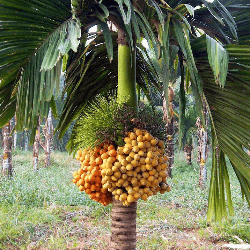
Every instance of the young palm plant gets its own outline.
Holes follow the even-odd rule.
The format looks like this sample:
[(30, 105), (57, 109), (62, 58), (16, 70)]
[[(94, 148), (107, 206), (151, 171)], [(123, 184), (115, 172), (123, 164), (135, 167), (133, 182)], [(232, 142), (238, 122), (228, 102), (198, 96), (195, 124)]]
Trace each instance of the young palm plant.
[[(219, 162), (218, 166), (214, 163), (209, 202), (210, 217), (214, 210), (218, 218), (226, 214), (224, 189), (227, 190), (228, 200), (231, 208), (230, 188), (224, 155), (228, 156), (239, 179), (243, 193), (250, 202), (249, 189), (250, 185), (249, 158), (242, 148), (249, 149), (249, 121), (250, 113), (249, 106), (245, 101), (250, 92), (250, 86), (248, 67), (249, 59), (246, 53), (249, 51), (249, 33), (243, 31), (243, 27), (247, 27), (247, 1), (241, 1), (238, 5), (225, 0), (221, 2), (215, 0), (212, 4), (202, 0), (189, 1), (137, 0), (92, 1), (86, 0), (29, 0), (0, 0), (1, 7), (0, 18), (1, 22), (0, 31), (0, 127), (4, 126), (10, 118), (17, 114), (17, 129), (32, 129), (31, 139), (34, 138), (39, 115), (43, 120), (48, 114), (50, 106), (54, 107), (54, 97), (60, 93), (60, 76), (63, 65), (67, 73), (64, 95), (65, 102), (58, 127), (62, 136), (73, 120), (77, 119), (83, 110), (88, 107), (88, 102), (98, 94), (106, 92), (118, 86), (117, 97), (120, 102), (125, 102), (137, 112), (137, 102), (135, 88), (135, 83), (139, 84), (146, 94), (150, 96), (148, 85), (152, 84), (161, 91), (161, 85), (165, 91), (165, 97), (168, 101), (167, 91), (173, 65), (179, 63), (183, 84), (185, 75), (190, 79), (192, 90), (196, 98), (197, 107), (201, 113), (204, 94), (208, 106), (212, 124), (214, 156), (214, 162)], [(111, 245), (113, 249), (135, 249), (135, 206), (125, 209), (118, 204), (114, 208), (113, 221), (120, 220), (121, 214), (132, 221), (131, 226), (133, 237), (124, 235), (114, 226), (112, 230)], [(163, 78), (158, 82), (157, 71), (145, 50), (139, 43), (142, 38), (146, 39), (159, 63)], [(92, 43), (88, 41), (91, 36), (88, 31), (93, 25), (100, 25), (103, 34), (94, 34)], [(117, 32), (109, 30), (108, 21), (116, 27)], [(219, 159), (217, 159), (215, 148), (219, 145)], [(241, 23), (237, 37), (236, 27)], [(118, 35), (118, 45), (114, 40)]]

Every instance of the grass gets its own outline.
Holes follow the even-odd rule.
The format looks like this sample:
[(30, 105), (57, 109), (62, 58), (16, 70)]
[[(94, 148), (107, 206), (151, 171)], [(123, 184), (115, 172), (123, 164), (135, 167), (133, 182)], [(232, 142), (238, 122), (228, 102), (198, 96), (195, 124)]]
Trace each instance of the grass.
[[(40, 160), (40, 169), (35, 173), (32, 168), (32, 152), (16, 151), (13, 156), (13, 164), (15, 168), (15, 174), (13, 180), (8, 180), (2, 177), (0, 179), (0, 249), (61, 249), (108, 249), (111, 221), (110, 214), (111, 206), (104, 207), (88, 198), (71, 183), (72, 173), (80, 165), (66, 153), (57, 152), (52, 154), (50, 168), (42, 168), (44, 159)], [(242, 202), (239, 185), (231, 168), (229, 172), (231, 180), (232, 194), (234, 202), (235, 216), (222, 221), (222, 224), (214, 223), (207, 224), (206, 213), (208, 194), (208, 188), (202, 191), (198, 186), (198, 179), (199, 173), (197, 164), (186, 166), (183, 153), (177, 153), (175, 157), (175, 166), (173, 170), (173, 179), (169, 181), (172, 188), (172, 192), (151, 197), (147, 202), (139, 201), (137, 213), (138, 234), (137, 249), (150, 250), (157, 249), (220, 249), (225, 242), (239, 243), (237, 237), (250, 244), (250, 214), (246, 203)], [(211, 166), (211, 158), (206, 165)]]

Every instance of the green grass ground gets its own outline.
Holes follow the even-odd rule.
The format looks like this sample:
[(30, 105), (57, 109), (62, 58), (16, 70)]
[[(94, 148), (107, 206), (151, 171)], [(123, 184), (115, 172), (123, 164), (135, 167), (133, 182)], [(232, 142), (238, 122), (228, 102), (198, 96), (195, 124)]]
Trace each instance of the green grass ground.
[[(77, 189), (75, 185), (71, 182), (72, 172), (78, 168), (79, 164), (66, 153), (52, 153), (52, 166), (46, 169), (41, 167), (37, 173), (32, 170), (32, 152), (15, 151), (13, 157), (13, 162), (15, 169), (14, 180), (8, 180), (0, 177), (0, 249), (37, 249), (41, 250), (50, 249), (76, 249), (108, 249), (109, 241), (111, 220), (110, 215), (111, 205), (104, 207), (91, 200)], [(175, 159), (175, 166), (173, 172), (173, 179), (169, 181), (172, 188), (172, 192), (152, 197), (146, 202), (140, 201), (138, 205), (137, 233), (138, 237), (137, 244), (137, 249), (149, 250), (174, 249), (220, 249), (225, 242), (239, 243), (240, 239), (246, 243), (250, 243), (250, 214), (246, 203), (242, 202), (239, 185), (231, 169), (230, 173), (232, 192), (234, 202), (235, 216), (224, 220), (221, 224), (215, 223), (208, 224), (206, 220), (206, 213), (208, 194), (208, 189), (202, 190), (197, 186), (199, 173), (195, 160), (193, 166), (186, 166), (183, 153), (177, 153)], [(43, 159), (40, 159), (40, 166), (43, 166)], [(206, 165), (211, 166), (211, 158)]]

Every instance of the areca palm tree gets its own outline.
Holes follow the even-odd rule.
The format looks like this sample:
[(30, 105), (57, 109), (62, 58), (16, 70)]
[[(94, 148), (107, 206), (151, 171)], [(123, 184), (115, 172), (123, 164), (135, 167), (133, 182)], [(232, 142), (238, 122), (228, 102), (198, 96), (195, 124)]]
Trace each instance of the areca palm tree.
[(11, 121), (10, 121), (2, 128), (3, 140), (3, 150), (2, 171), (3, 175), (9, 177), (9, 178), (13, 176), (13, 172), (12, 155), (12, 142), (11, 129), (12, 131)]
[(168, 91), (169, 111), (168, 113), (167, 106), (167, 105), (165, 97), (163, 97), (163, 118), (166, 123), (165, 128), (166, 128), (167, 142), (166, 150), (168, 158), (168, 176), (171, 177), (172, 177), (172, 169), (174, 162), (174, 142), (175, 128), (174, 107), (174, 103), (173, 105), (174, 97), (174, 92), (173, 88), (169, 86)]
[(198, 152), (197, 163), (198, 163), (200, 167), (199, 176), (199, 185), (202, 189), (205, 187), (207, 179), (207, 171), (206, 162), (208, 155), (208, 124), (209, 126), (208, 119), (208, 114), (205, 102), (203, 104), (204, 122), (205, 126), (204, 128), (200, 118), (200, 117), (197, 118), (196, 123), (197, 128), (198, 146)]
[[(17, 117), (17, 129), (32, 129), (31, 137), (34, 138), (39, 115), (42, 119), (47, 117), (49, 109), (55, 106), (54, 98), (60, 91), (59, 85), (62, 66), (66, 69), (65, 103), (58, 127), (62, 136), (73, 120), (78, 118), (81, 112), (86, 109), (90, 100), (98, 94), (117, 88), (117, 97), (120, 102), (125, 102), (137, 112), (136, 82), (149, 97), (148, 85), (153, 84), (158, 91), (167, 90), (172, 70), (179, 63), (181, 72), (181, 88), (184, 89), (184, 77), (188, 78), (195, 96), (197, 108), (202, 112), (202, 99), (205, 98), (211, 118), (213, 137), (214, 158), (209, 201), (209, 220), (214, 210), (219, 218), (226, 213), (225, 202), (225, 189), (227, 193), (230, 210), (232, 210), (229, 181), (224, 156), (228, 156), (239, 180), (243, 193), (250, 203), (250, 159), (242, 147), (249, 149), (249, 121), (250, 114), (249, 103), (245, 102), (250, 92), (249, 63), (249, 33), (243, 31), (243, 27), (249, 26), (249, 18), (246, 14), (247, 2), (242, 0), (238, 5), (226, 0), (220, 2), (216, 0), (212, 3), (201, 0), (188, 1), (138, 0), (91, 1), (87, 0), (29, 0), (0, 0), (0, 32), (0, 127), (4, 126), (16, 111)], [(111, 249), (135, 249), (135, 218), (136, 204), (127, 208), (120, 207), (120, 203), (115, 203), (112, 216), (114, 222), (112, 228)], [(157, 70), (141, 43), (142, 38), (146, 39), (159, 63), (159, 69)], [(98, 24), (103, 32), (94, 34), (88, 33), (89, 28)], [(108, 21), (115, 25), (117, 32), (109, 30)], [(215, 149), (219, 144), (219, 156), (217, 157)], [(158, 70), (163, 76), (159, 84)], [(164, 97), (168, 100), (167, 91)], [(95, 40), (89, 42), (90, 37)]]
[(51, 108), (49, 109), (48, 118), (46, 120), (44, 129), (45, 143), (44, 141), (45, 158), (45, 162), (44, 167), (46, 167), (50, 166), (51, 163), (50, 158), (52, 150), (53, 132), (52, 116), (52, 112)]
[(186, 162), (188, 165), (192, 165), (192, 160), (193, 142), (193, 138), (196, 131), (195, 124), (197, 115), (197, 111), (194, 106), (190, 106), (186, 108), (184, 121), (181, 125), (179, 129), (179, 139), (179, 149), (184, 149), (184, 150), (186, 157)]
[(38, 121), (38, 122), (35, 138), (33, 146), (33, 170), (36, 171), (38, 170), (39, 166), (39, 152), (40, 136), (40, 121)]
[[(17, 146), (17, 132), (18, 131), (14, 130), (13, 135), (13, 149), (15, 150)], [(16, 123), (16, 117), (15, 115), (13, 119), (14, 121), (14, 127)]]

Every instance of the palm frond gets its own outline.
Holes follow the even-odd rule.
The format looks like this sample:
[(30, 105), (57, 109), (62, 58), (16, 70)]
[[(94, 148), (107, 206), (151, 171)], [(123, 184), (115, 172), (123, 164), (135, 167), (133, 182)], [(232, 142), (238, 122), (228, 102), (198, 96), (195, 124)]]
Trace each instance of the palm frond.
[[(114, 46), (114, 57), (111, 64), (108, 58), (106, 51), (106, 46), (104, 42), (104, 36), (99, 34), (89, 45), (81, 44), (77, 53), (70, 53), (66, 73), (66, 84), (64, 92), (66, 96), (65, 102), (58, 126), (60, 132), (60, 136), (62, 136), (72, 121), (78, 117), (82, 111), (93, 97), (98, 94), (107, 92), (109, 89), (116, 88), (117, 82), (117, 74), (118, 70), (117, 65), (117, 46)], [(113, 33), (112, 37), (113, 41), (116, 37)]]
[[(219, 146), (220, 157), (213, 156), (218, 163), (214, 163), (213, 172), (213, 177), (210, 190), (209, 220), (211, 217), (212, 212), (217, 210), (216, 205), (225, 203), (225, 196), (221, 188), (226, 185), (225, 178), (219, 178), (220, 170), (226, 176), (225, 155), (229, 158), (235, 171), (242, 188), (243, 195), (245, 195), (248, 202), (250, 204), (249, 194), (250, 176), (250, 157), (245, 151), (245, 149), (250, 149), (249, 143), (250, 137), (250, 103), (249, 99), (250, 93), (250, 75), (248, 65), (250, 58), (250, 46), (236, 45), (229, 45), (225, 47), (229, 55), (228, 73), (224, 89), (216, 85), (212, 76), (212, 70), (207, 60), (205, 35), (193, 43), (192, 47), (194, 52), (197, 67), (201, 76), (203, 83), (203, 87), (206, 100), (209, 107), (213, 134), (213, 147)], [(225, 216), (225, 208), (222, 208), (218, 217)], [(219, 195), (215, 195), (216, 190), (221, 190)], [(214, 154), (217, 152), (214, 149)], [(244, 61), (248, 63), (243, 64)], [(230, 202), (230, 197), (226, 197), (228, 198)]]
[(192, 84), (192, 89), (194, 96), (196, 100), (197, 109), (199, 113), (202, 118), (202, 122), (204, 122), (202, 114), (203, 110), (202, 100), (203, 92), (201, 79), (198, 73), (198, 72), (194, 58), (193, 53), (190, 42), (188, 29), (179, 21), (177, 20), (173, 20), (173, 24), (175, 35), (180, 47), (181, 51), (183, 54), (183, 62), (186, 66), (188, 70)]
[(225, 84), (227, 74), (228, 66), (228, 54), (227, 52), (220, 43), (215, 40), (207, 35), (206, 36), (207, 50), (209, 62), (214, 74), (215, 82), (221, 86), (224, 86)]
[(136, 56), (137, 58), (136, 77), (136, 81), (146, 96), (149, 102), (153, 105), (152, 98), (152, 94), (156, 92), (160, 93), (162, 88), (161, 83), (161, 78), (160, 73), (159, 75), (160, 70), (155, 68), (155, 66), (159, 66), (156, 59), (151, 57), (150, 56), (144, 46), (138, 44), (137, 47), (137, 52)]
[[(211, 176), (210, 184), (209, 201), (207, 218), (210, 222), (214, 215), (216, 221), (221, 221), (222, 217), (227, 217), (227, 207), (231, 215), (233, 214), (233, 208), (231, 194), (230, 186), (230, 182), (227, 168), (225, 159), (225, 155), (223, 151), (218, 148), (214, 147), (213, 150), (213, 156)], [(227, 206), (226, 205), (226, 199), (227, 201)], [(227, 199), (226, 198), (227, 195)]]
[[(73, 120), (77, 119), (81, 112), (88, 106), (91, 99), (98, 94), (104, 94), (117, 88), (118, 76), (118, 60), (117, 55), (118, 47), (115, 42), (117, 33), (111, 33), (112, 37), (114, 57), (112, 62), (110, 63), (109, 58), (107, 57), (105, 41), (104, 35), (99, 35), (87, 45), (82, 44), (77, 53), (73, 53), (69, 56), (66, 77), (66, 84), (64, 92), (66, 96), (65, 104), (61, 116), (59, 123), (57, 128), (60, 130), (60, 136), (63, 136), (64, 133)], [(142, 46), (138, 45), (137, 48), (137, 76), (136, 81), (150, 101), (150, 90), (160, 91), (161, 87), (151, 60), (146, 51)]]
[(183, 54), (179, 53), (180, 63), (181, 76), (180, 87), (179, 106), (179, 148), (180, 150), (183, 146), (183, 140), (185, 137), (186, 132), (185, 123), (185, 114), (186, 104), (184, 82), (185, 78), (184, 80), (185, 69), (184, 68), (182, 55)]
[[(207, 34), (212, 37), (219, 40), (225, 44), (230, 43), (248, 44), (250, 40), (250, 18), (248, 14), (250, 7), (249, 1), (245, 0), (240, 0), (235, 3), (235, 1), (227, 0), (213, 1), (213, 3), (209, 3), (206, 1), (188, 1), (183, 1), (189, 3), (194, 7), (195, 3), (201, 6), (195, 10), (194, 17), (189, 20), (191, 25), (201, 29)], [(206, 5), (198, 4), (197, 2), (201, 2)]]
[[(221, 0), (220, 2), (224, 5), (231, 14), (232, 15), (237, 26), (238, 43), (243, 45), (244, 44), (249, 44), (250, 40), (250, 18), (248, 12), (249, 14), (250, 8), (250, 4), (248, 0), (238, 0), (237, 3), (235, 1), (229, 0)], [(226, 33), (224, 34), (229, 34), (229, 31), (227, 26), (225, 26), (221, 29)]]
[(18, 1), (1, 1), (1, 9), (0, 18), (1, 22), (0, 31), (0, 77), (1, 81), (0, 88), (0, 115), (3, 115), (9, 103), (13, 104), (12, 99), (16, 99), (17, 125), (17, 129), (30, 128), (36, 125), (38, 115), (47, 116), (48, 109), (50, 100), (54, 92), (58, 88), (61, 71), (61, 66), (60, 55), (66, 53), (71, 49), (76, 50), (79, 34), (79, 27), (76, 20), (70, 19), (71, 15), (70, 8), (70, 1), (43, 0), (39, 2), (35, 0), (27, 1), (22, 0)]

